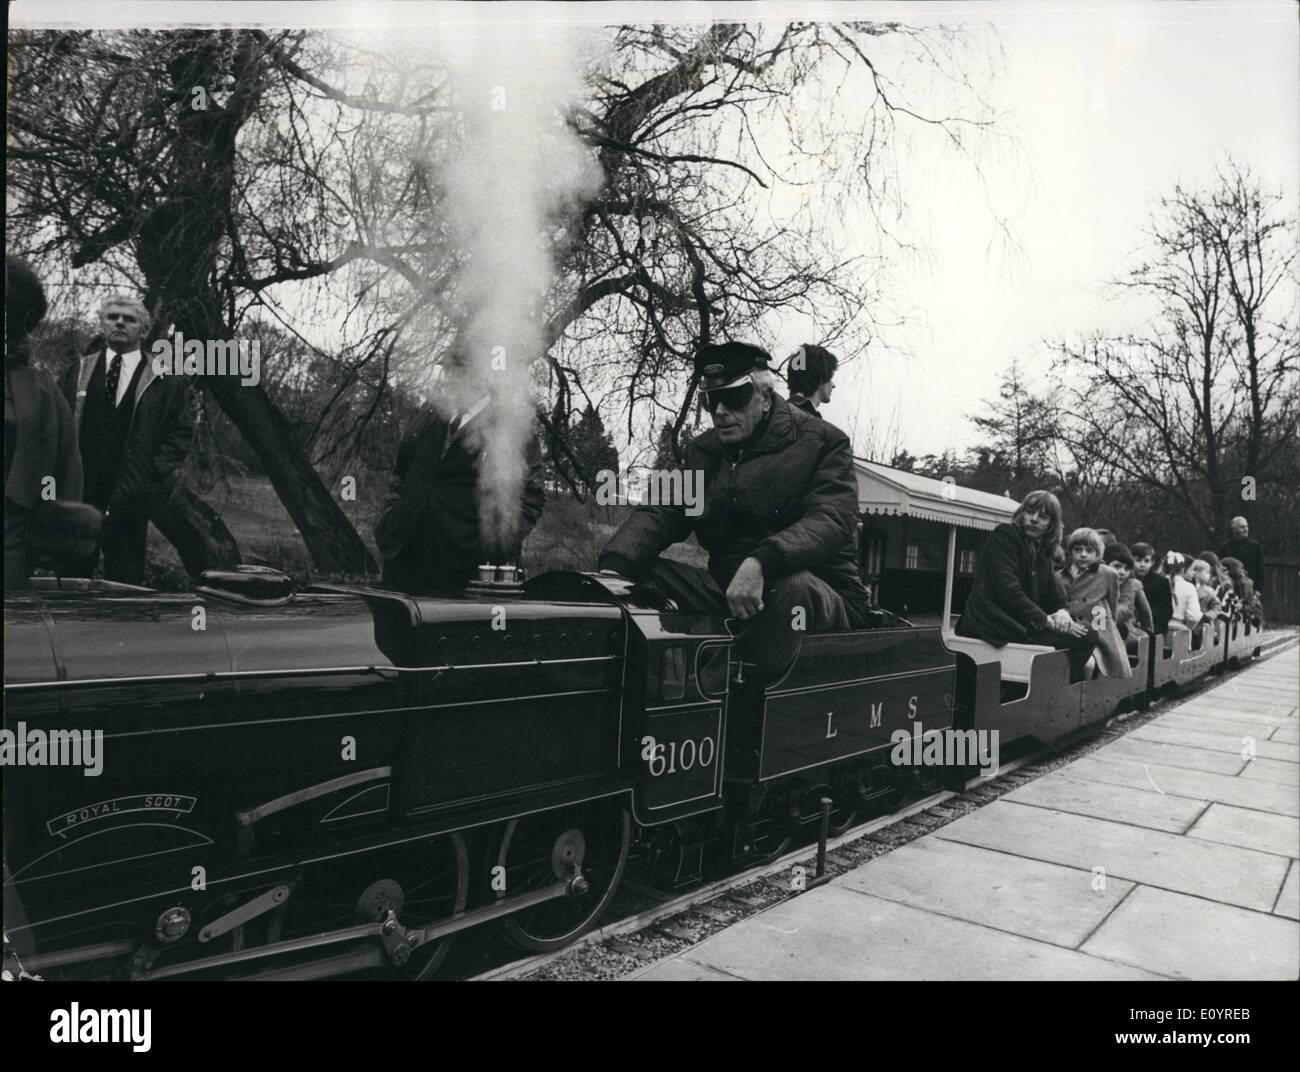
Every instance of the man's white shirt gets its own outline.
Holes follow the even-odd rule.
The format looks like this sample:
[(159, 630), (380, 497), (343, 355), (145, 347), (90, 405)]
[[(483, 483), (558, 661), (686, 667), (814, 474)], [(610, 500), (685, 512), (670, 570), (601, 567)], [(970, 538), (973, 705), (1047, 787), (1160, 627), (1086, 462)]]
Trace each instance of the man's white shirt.
[[(130, 352), (121, 354), (121, 365), (116, 392), (115, 405), (120, 405), (129, 389), (137, 367), (143, 359), (141, 350), (138, 348)], [(110, 347), (106, 349), (104, 371), (106, 376), (113, 357), (114, 352)]]
[(452, 436), (456, 435), (488, 405), (491, 395), (486, 392), (477, 402), (453, 418), (452, 423)]

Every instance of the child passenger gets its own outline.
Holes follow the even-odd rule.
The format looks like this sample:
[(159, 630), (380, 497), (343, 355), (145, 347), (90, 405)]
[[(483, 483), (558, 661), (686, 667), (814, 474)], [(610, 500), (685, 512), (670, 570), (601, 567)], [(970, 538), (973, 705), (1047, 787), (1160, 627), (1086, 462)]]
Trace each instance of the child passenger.
[(1091, 528), (1080, 528), (1072, 532), (1066, 544), (1069, 555), (1067, 608), (1072, 618), (1095, 632), (1098, 638), (1096, 649), (1098, 668), (1103, 675), (1123, 678), (1131, 677), (1132, 673), (1125, 646), (1117, 627), (1119, 579), (1115, 571), (1101, 562), (1104, 548), (1102, 537)]
[(1191, 561), (1187, 573), (1187, 579), (1194, 585), (1203, 620), (1215, 620), (1222, 616), (1222, 607), (1214, 582), (1213, 572), (1210, 564), (1199, 558)]
[(1130, 650), (1136, 651), (1136, 638), (1129, 638), (1131, 628), (1140, 629), (1149, 634), (1153, 632), (1154, 625), (1151, 608), (1145, 594), (1142, 583), (1135, 575), (1135, 561), (1128, 548), (1122, 543), (1108, 545), (1103, 556), (1104, 563), (1115, 571), (1119, 579), (1119, 590), (1116, 620), (1121, 636), (1125, 638)]
[(1194, 647), (1200, 636), (1203, 614), (1195, 587), (1184, 575), (1186, 571), (1190, 571), (1190, 563), (1187, 557), (1175, 551), (1169, 551), (1164, 562), (1164, 572), (1171, 586), (1173, 608), (1170, 621), (1171, 628), (1191, 630), (1193, 634)]
[(1172, 591), (1168, 580), (1157, 571), (1152, 569), (1156, 553), (1152, 545), (1144, 542), (1138, 542), (1132, 545), (1135, 575), (1141, 583), (1151, 611), (1154, 629), (1157, 634), (1165, 634), (1168, 630), (1172, 612)]
[(1237, 597), (1241, 603), (1243, 617), (1257, 627), (1261, 626), (1263, 621), (1262, 604), (1254, 588), (1253, 583), (1246, 573), (1241, 561), (1232, 557), (1225, 557), (1222, 561), (1222, 565), (1228, 573), (1231, 580)]

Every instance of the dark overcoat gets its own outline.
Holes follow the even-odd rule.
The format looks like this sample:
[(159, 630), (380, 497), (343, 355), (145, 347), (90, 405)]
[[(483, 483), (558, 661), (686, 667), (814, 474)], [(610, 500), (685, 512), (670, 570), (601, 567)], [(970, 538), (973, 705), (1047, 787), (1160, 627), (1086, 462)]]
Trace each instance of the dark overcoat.
[(956, 631), (961, 635), (982, 639), (996, 646), (1011, 642), (1024, 643), (1046, 627), (1048, 616), (1066, 604), (1052, 577), (1052, 563), (1039, 542), (1031, 542), (1018, 524), (1002, 523), (994, 529), (979, 552), (970, 593)]
[(868, 618), (869, 596), (861, 582), (856, 560), (857, 486), (850, 443), (845, 433), (774, 396), (769, 416), (751, 445), (737, 453), (724, 448), (714, 429), (692, 440), (685, 449), (684, 470), (702, 473), (703, 492), (698, 514), (692, 517), (685, 502), (639, 506), (604, 548), (599, 565), (635, 577), (653, 563), (666, 548), (694, 533), (709, 556), (708, 570), (724, 591), (742, 562), (751, 555), (760, 562), (766, 579), (809, 570), (845, 598), (851, 625), (859, 626)]
[(523, 540), (539, 519), (546, 504), (540, 446), (535, 432), (528, 438), (517, 534), (507, 547), (496, 543), (481, 531), (480, 512), (479, 466), (482, 444), (474, 433), (473, 423), (451, 435), (451, 420), (437, 413), (425, 412), (409, 427), (400, 444), (385, 505), (375, 527), (376, 544), (385, 564), (385, 582), (403, 590), (427, 592), (460, 588), (473, 577), (478, 564), (517, 562)]

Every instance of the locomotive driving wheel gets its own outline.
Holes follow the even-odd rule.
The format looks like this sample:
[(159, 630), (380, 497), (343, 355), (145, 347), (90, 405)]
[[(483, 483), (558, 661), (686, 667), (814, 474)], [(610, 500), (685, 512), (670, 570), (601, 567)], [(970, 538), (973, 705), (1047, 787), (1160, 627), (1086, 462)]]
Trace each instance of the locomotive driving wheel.
[(606, 800), (510, 820), (501, 833), (495, 856), (495, 865), (503, 869), (494, 885), (499, 899), (532, 892), (561, 882), (569, 884), (565, 895), (515, 912), (504, 921), (506, 937), (516, 946), (541, 953), (560, 948), (590, 929), (609, 905), (623, 875), (629, 852), (632, 825), (630, 813), (617, 800)]
[(767, 785), (763, 790), (747, 829), (747, 847), (742, 853), (752, 864), (763, 864), (776, 859), (789, 849), (792, 843), (794, 831), (794, 818), (789, 786), (778, 784)]
[(832, 800), (828, 828), (828, 837), (835, 838), (845, 833), (858, 821), (860, 796), (855, 779), (845, 775), (837, 779), (833, 785), (823, 783), (814, 786), (803, 794), (800, 804), (801, 817), (806, 816), (812, 821), (814, 834), (819, 826), (822, 797), (828, 797)]
[[(289, 900), (284, 937), (296, 937), (360, 924), (382, 922), (392, 911), (403, 929), (416, 930), (448, 919), (466, 906), (469, 873), (467, 848), (462, 834), (458, 833), (389, 846), (340, 861), (318, 864), (303, 879)], [(383, 978), (424, 981), (432, 977), (449, 953), (455, 936), (451, 935), (414, 948), (403, 964), (391, 963), (381, 970)]]

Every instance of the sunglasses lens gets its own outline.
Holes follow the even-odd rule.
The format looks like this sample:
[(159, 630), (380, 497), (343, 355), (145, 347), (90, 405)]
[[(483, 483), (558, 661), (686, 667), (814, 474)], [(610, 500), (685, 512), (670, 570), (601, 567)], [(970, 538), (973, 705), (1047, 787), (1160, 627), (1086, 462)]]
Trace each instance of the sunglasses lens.
[(727, 388), (715, 390), (707, 390), (703, 391), (705, 405), (710, 413), (715, 412), (720, 404), (730, 410), (737, 410), (742, 409), (748, 404), (752, 397), (755, 389), (753, 384), (749, 383)]

